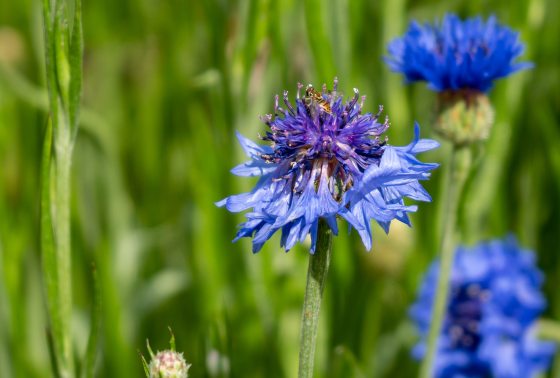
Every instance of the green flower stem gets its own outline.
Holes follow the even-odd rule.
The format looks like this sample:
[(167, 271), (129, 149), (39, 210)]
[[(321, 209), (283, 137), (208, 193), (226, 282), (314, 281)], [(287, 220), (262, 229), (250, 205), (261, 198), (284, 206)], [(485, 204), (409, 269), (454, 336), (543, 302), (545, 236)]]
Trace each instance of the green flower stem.
[(302, 315), (299, 361), (299, 367), (298, 378), (309, 378), (313, 377), (313, 370), (317, 333), (320, 307), (322, 296), (332, 252), (332, 231), (324, 220), (320, 218), (319, 223), (317, 241), (315, 254), (309, 255), (309, 262), (307, 278), (307, 282)]
[(58, 288), (58, 310), (61, 327), (61, 348), (62, 356), (58, 356), (61, 360), (60, 373), (61, 377), (68, 377), (73, 376), (73, 364), (71, 330), (72, 297), (71, 276), (71, 247), (70, 224), (70, 177), (72, 153), (72, 142), (68, 128), (60, 127), (55, 143), (56, 157), (56, 177), (55, 210), (53, 219), (55, 232)]
[[(50, 124), (45, 140), (45, 149), (43, 153), (41, 204), (42, 214), (41, 225), (44, 274), (47, 288), (47, 302), (52, 332), (52, 341), (53, 369), (56, 376), (65, 378), (75, 377), (72, 335), (72, 289), (71, 262), (70, 185), (72, 153), (78, 122), (78, 113), (81, 95), (82, 73), (83, 39), (81, 19), (81, 1), (53, 0), (43, 0), (43, 28), (45, 47), (45, 58)], [(54, 135), (54, 171), (51, 170), (51, 130)], [(73, 16), (68, 13), (69, 8), (73, 10)], [(69, 17), (73, 17), (73, 22), (69, 22)], [(51, 180), (54, 185), (51, 189)], [(73, 7), (68, 5), (73, 2)]]
[(435, 301), (432, 310), (432, 320), (429, 331), (428, 340), (427, 351), (421, 367), (420, 374), (420, 378), (431, 378), (433, 374), (434, 362), (437, 349), (437, 342), (443, 323), (445, 315), (449, 290), (450, 275), (454, 258), (455, 248), (455, 233), (457, 218), (458, 205), (469, 170), (470, 166), (470, 151), (468, 147), (462, 148), (453, 145), (448, 160), (448, 169), (446, 173), (444, 205), (442, 219), (442, 230), (440, 242), (441, 258), (440, 270), (438, 278)]

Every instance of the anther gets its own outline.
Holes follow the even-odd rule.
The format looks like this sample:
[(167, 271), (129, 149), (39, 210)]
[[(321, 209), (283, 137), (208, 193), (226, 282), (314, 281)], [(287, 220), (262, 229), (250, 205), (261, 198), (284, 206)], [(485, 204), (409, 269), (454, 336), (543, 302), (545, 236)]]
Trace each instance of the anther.
[(364, 94), (361, 98), (360, 107), (360, 109), (362, 109), (365, 101), (366, 97)]
[(275, 114), (278, 114), (279, 101), (279, 97), (280, 96), (276, 95), (275, 96), (274, 106)]
[(287, 107), (292, 115), (296, 115), (295, 114), (294, 110), (288, 99), (288, 92), (286, 89), (283, 94), (283, 96), (284, 102)]
[(352, 110), (356, 103), (357, 103), (359, 96), (359, 92), (357, 88), (355, 88), (353, 89), (355, 94), (351, 101), (348, 104), (346, 108), (348, 111)]

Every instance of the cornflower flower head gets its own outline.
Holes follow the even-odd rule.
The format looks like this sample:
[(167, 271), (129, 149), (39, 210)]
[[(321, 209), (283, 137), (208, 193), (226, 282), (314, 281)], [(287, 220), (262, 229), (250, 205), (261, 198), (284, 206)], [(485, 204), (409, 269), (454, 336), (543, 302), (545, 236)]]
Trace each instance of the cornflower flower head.
[[(503, 240), (496, 240), (480, 244), (470, 249), (458, 247), (451, 274), (450, 293), (445, 320), (439, 337), (435, 365), (435, 377), (467, 377), (528, 378), (547, 369), (554, 353), (554, 344), (537, 340), (535, 334), (535, 323), (547, 304), (540, 290), (543, 278), (535, 263), (534, 254), (519, 247), (512, 236)], [(431, 319), (431, 311), (434, 298), (434, 290), (439, 272), (439, 262), (435, 262), (430, 268), (422, 284), (417, 301), (410, 309), (410, 314), (419, 329), (422, 339), (413, 352), (414, 358), (421, 359), (425, 353), (425, 343)]]
[(440, 24), (422, 24), (412, 21), (405, 35), (392, 41), (388, 47), (389, 56), (384, 59), (392, 71), (403, 73), (407, 82), (426, 81), (430, 89), (440, 92), (445, 91), (471, 90), (485, 93), (492, 88), (494, 80), (505, 77), (520, 70), (530, 68), (533, 64), (525, 62), (519, 63), (514, 62), (524, 52), (524, 46), (519, 40), (518, 33), (505, 26), (499, 24), (493, 15), (485, 22), (479, 17), (462, 20), (454, 14), (446, 14)]
[(479, 17), (463, 20), (453, 14), (446, 14), (440, 24), (422, 24), (412, 21), (405, 35), (392, 41), (388, 46), (389, 56), (385, 57), (385, 61), (391, 70), (403, 74), (407, 83), (426, 80), (429, 88), (439, 93), (437, 117), (434, 128), (440, 135), (457, 146), (462, 146), (487, 139), (494, 121), (494, 111), (486, 94), (492, 87), (495, 80), (509, 75), (520, 70), (532, 67), (531, 63), (525, 62), (517, 63), (516, 59), (524, 52), (524, 46), (519, 40), (518, 34), (509, 28), (499, 24), (493, 15), (485, 22)]
[(315, 251), (319, 218), (325, 219), (333, 233), (337, 234), (337, 217), (344, 218), (359, 233), (368, 251), (372, 243), (370, 220), (374, 219), (388, 232), (390, 222), (395, 218), (409, 225), (408, 212), (416, 211), (417, 207), (405, 205), (403, 199), (407, 197), (421, 201), (431, 201), (430, 197), (418, 181), (428, 179), (436, 164), (421, 163), (415, 154), (438, 147), (438, 142), (419, 138), (419, 126), (415, 125), (415, 137), (407, 147), (392, 147), (382, 135), (389, 126), (388, 120), (379, 121), (381, 110), (376, 114), (362, 113), (364, 97), (360, 99), (358, 90), (354, 88), (354, 96), (346, 102), (337, 91), (337, 81), (335, 78), (333, 90), (328, 92), (325, 85), (320, 93), (309, 85), (301, 96), (303, 86), (299, 83), (295, 104), (290, 103), (287, 90), (283, 96), (284, 108), (280, 106), (278, 95), (275, 100), (274, 114), (265, 115), (262, 120), (269, 129), (261, 138), (271, 145), (258, 145), (238, 134), (238, 140), (251, 160), (234, 168), (231, 173), (240, 176), (260, 176), (252, 192), (229, 196), (216, 204), (234, 212), (252, 209), (246, 214), (247, 220), (241, 225), (234, 241), (242, 237), (253, 237), (253, 252), (258, 252), (266, 241), (277, 231), (282, 230), (281, 245), (287, 251), (310, 235), (311, 239), (311, 254)]

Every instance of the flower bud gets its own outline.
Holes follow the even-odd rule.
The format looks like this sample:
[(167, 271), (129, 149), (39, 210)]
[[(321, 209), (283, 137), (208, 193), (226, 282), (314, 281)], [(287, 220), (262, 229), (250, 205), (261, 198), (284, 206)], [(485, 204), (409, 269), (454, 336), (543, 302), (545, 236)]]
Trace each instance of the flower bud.
[(149, 378), (188, 378), (188, 371), (191, 365), (187, 364), (182, 354), (171, 350), (159, 351), (154, 357), (153, 355), (149, 365)]
[(487, 96), (483, 93), (475, 90), (464, 89), (462, 90), (450, 90), (439, 93), (437, 117), (434, 128), (437, 133), (457, 146), (464, 146), (487, 139), (494, 121), (494, 110)]
[(170, 327), (169, 331), (171, 334), (170, 345), (170, 349), (159, 351), (155, 355), (153, 352), (147, 339), (147, 346), (150, 356), (150, 362), (149, 365), (143, 355), (141, 357), (146, 377), (149, 378), (188, 378), (188, 371), (191, 365), (186, 362), (182, 353), (176, 352), (175, 338)]

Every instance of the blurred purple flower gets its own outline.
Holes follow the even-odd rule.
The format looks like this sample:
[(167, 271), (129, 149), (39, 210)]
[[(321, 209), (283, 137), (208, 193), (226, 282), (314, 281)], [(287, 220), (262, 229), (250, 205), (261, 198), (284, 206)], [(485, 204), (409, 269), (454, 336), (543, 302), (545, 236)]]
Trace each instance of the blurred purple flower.
[[(540, 289), (543, 278), (535, 263), (534, 253), (519, 248), (514, 237), (482, 243), (470, 249), (458, 247), (451, 275), (450, 298), (442, 331), (439, 337), (435, 368), (435, 378), (465, 377), (528, 378), (548, 368), (555, 350), (554, 344), (536, 339), (534, 334), (536, 321), (547, 305)], [(416, 359), (424, 357), (440, 263), (436, 261), (430, 268), (422, 284), (417, 301), (410, 309), (410, 314), (419, 329), (422, 339), (412, 352)]]
[(388, 46), (389, 56), (384, 59), (392, 71), (403, 73), (407, 82), (427, 81), (430, 88), (437, 91), (469, 89), (485, 92), (492, 88), (494, 80), (507, 76), (520, 70), (532, 67), (531, 63), (526, 62), (518, 63), (513, 62), (524, 52), (524, 45), (519, 41), (518, 33), (505, 26), (499, 25), (494, 15), (485, 22), (479, 17), (463, 20), (453, 14), (447, 14), (440, 24), (433, 25), (427, 24), (422, 25), (414, 21), (410, 23), (408, 30), (403, 37), (393, 40)]
[(418, 182), (429, 178), (430, 172), (438, 165), (419, 162), (414, 155), (438, 147), (438, 142), (419, 138), (419, 126), (415, 125), (415, 137), (409, 145), (404, 147), (392, 147), (379, 137), (390, 127), (387, 118), (382, 124), (378, 120), (380, 114), (362, 113), (363, 97), (360, 103), (358, 90), (354, 89), (354, 97), (345, 102), (337, 90), (336, 78), (333, 91), (329, 93), (325, 86), (320, 94), (309, 85), (303, 97), (299, 96), (303, 86), (299, 85), (294, 107), (289, 101), (287, 91), (283, 94), (285, 109), (281, 108), (276, 95), (275, 113), (261, 118), (270, 129), (261, 139), (270, 142), (270, 146), (258, 145), (238, 134), (238, 140), (251, 160), (234, 168), (231, 172), (239, 176), (261, 176), (252, 192), (230, 196), (216, 204), (234, 212), (252, 209), (246, 215), (247, 221), (241, 225), (234, 242), (242, 237), (253, 237), (253, 251), (258, 252), (266, 241), (278, 230), (282, 231), (281, 245), (287, 251), (310, 234), (312, 241), (310, 251), (314, 254), (319, 218), (324, 218), (334, 233), (338, 232), (336, 216), (344, 218), (358, 231), (367, 249), (371, 249), (370, 219), (374, 219), (388, 232), (390, 222), (395, 218), (409, 225), (408, 212), (416, 211), (417, 207), (404, 205), (404, 197), (422, 201), (431, 201), (430, 196)]

